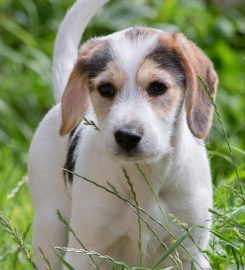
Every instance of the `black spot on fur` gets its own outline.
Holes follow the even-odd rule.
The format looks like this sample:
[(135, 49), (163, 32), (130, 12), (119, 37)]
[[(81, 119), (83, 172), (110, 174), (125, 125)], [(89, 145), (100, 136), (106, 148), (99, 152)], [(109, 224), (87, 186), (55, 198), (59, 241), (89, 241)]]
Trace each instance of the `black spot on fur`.
[(87, 64), (87, 68), (89, 77), (89, 79), (95, 78), (100, 73), (104, 71), (106, 67), (107, 64), (113, 60), (112, 50), (111, 49), (110, 45), (106, 45), (103, 49), (97, 51), (91, 58)]
[(157, 63), (160, 68), (168, 70), (171, 72), (173, 72), (177, 82), (178, 83), (182, 85), (185, 85), (185, 75), (183, 67), (176, 53), (170, 49), (159, 43), (152, 51), (151, 53), (147, 55), (146, 59), (151, 59), (155, 62)]
[(74, 172), (76, 160), (75, 153), (76, 148), (81, 135), (81, 129), (77, 131), (78, 132), (74, 135), (75, 132), (77, 128), (75, 128), (70, 134), (69, 138), (69, 142), (67, 154), (66, 159), (64, 166), (64, 169), (69, 170), (67, 171), (63, 171), (64, 178), (66, 183), (69, 182), (71, 185), (73, 181), (73, 174), (69, 172), (68, 171)]

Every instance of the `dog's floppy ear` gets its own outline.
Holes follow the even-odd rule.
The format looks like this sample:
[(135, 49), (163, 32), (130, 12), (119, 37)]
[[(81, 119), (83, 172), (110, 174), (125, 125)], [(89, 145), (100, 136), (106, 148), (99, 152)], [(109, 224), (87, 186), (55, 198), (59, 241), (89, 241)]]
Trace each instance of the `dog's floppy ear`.
[(88, 106), (88, 82), (87, 73), (85, 67), (86, 63), (84, 63), (84, 67), (80, 59), (77, 63), (73, 69), (62, 97), (61, 103), (62, 113), (62, 125), (60, 131), (60, 135), (64, 135), (68, 133), (75, 128), (81, 119)]
[(89, 104), (89, 100), (88, 77), (89, 77), (88, 70), (88, 66), (93, 55), (96, 49), (100, 47), (101, 42), (95, 39), (92, 39), (83, 45), (80, 50), (79, 56), (77, 62), (74, 67), (69, 78), (67, 85), (63, 94), (61, 102), (62, 116), (62, 125), (60, 131), (60, 135), (64, 135), (68, 133), (74, 129), (82, 118)]
[(182, 34), (176, 33), (174, 34), (175, 44), (175, 48), (176, 52), (180, 57), (184, 70), (186, 78), (186, 85), (187, 89), (186, 96), (187, 123), (191, 131), (196, 137), (200, 138), (204, 138), (208, 133), (212, 123), (213, 110), (213, 106), (211, 101), (203, 87), (200, 83), (198, 77), (202, 78), (207, 84), (210, 90), (213, 99), (215, 99), (217, 89), (218, 79), (217, 75), (215, 71), (212, 63), (204, 53), (192, 42), (186, 38)]

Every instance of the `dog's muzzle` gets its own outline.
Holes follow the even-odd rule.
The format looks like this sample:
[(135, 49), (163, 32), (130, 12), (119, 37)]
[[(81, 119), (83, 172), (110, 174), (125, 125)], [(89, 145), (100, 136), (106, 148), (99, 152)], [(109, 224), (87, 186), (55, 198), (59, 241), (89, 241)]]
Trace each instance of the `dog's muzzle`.
[(128, 152), (130, 152), (136, 148), (142, 138), (143, 132), (140, 131), (135, 129), (129, 129), (125, 128), (123, 129), (117, 130), (114, 134), (115, 139), (116, 143), (120, 146), (120, 148)]

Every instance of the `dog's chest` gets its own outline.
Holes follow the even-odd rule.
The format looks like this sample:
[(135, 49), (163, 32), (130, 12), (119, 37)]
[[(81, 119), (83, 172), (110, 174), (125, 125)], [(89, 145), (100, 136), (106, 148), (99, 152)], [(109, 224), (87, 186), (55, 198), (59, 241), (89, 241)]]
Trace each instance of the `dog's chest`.
[[(113, 248), (113, 245), (122, 239), (127, 247), (137, 244), (132, 249), (137, 251), (137, 245), (140, 236), (141, 238), (143, 254), (147, 254), (152, 249), (154, 237), (147, 227), (146, 222), (153, 228), (159, 229), (153, 221), (145, 214), (136, 207), (140, 207), (154, 218), (160, 220), (161, 213), (154, 196), (158, 196), (159, 191), (162, 185), (160, 176), (154, 172), (150, 166), (145, 166), (126, 163), (122, 164), (108, 156), (99, 148), (91, 147), (91, 143), (85, 142), (80, 147), (77, 152), (77, 157), (75, 169), (75, 173), (83, 177), (75, 177), (73, 183), (73, 194), (72, 199), (74, 203), (81, 205), (81, 216), (86, 215), (86, 222), (95, 223), (110, 230), (110, 235), (111, 243), (108, 244), (108, 249), (112, 250), (111, 255), (117, 256), (117, 250)], [(165, 238), (164, 233), (161, 233), (163, 238)], [(84, 221), (81, 219), (81, 227)], [(99, 213), (94, 216), (93, 213)], [(100, 241), (106, 241), (104, 238)], [(120, 250), (120, 254), (124, 251)], [(138, 233), (141, 229), (141, 234)]]

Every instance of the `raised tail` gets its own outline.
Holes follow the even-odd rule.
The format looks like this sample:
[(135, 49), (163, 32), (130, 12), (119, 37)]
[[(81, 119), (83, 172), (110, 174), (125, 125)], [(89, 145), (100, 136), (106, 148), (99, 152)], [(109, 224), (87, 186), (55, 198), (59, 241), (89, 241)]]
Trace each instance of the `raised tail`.
[(108, 0), (77, 0), (69, 10), (65, 16), (60, 26), (55, 42), (53, 62), (52, 71), (52, 77), (56, 103), (59, 103), (71, 72), (77, 57), (79, 44), (84, 31), (89, 22), (96, 13)]

